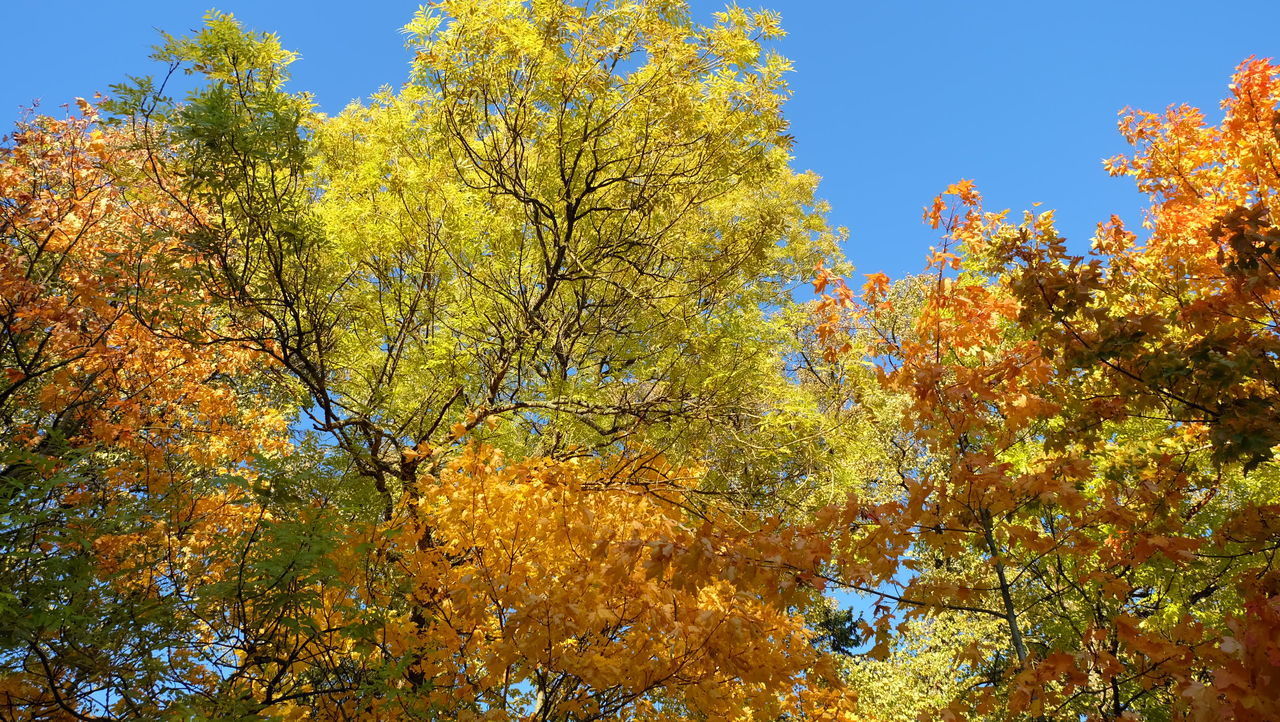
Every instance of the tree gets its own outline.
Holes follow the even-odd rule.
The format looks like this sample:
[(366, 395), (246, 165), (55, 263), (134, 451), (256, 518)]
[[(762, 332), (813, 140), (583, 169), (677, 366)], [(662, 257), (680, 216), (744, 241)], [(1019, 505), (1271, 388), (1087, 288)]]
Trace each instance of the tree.
[[(146, 155), (131, 149), (128, 134), (99, 125), (95, 107), (79, 100), (80, 115), (61, 120), (43, 117), (23, 122), (0, 153), (0, 368), (0, 496), (5, 500), (0, 539), (0, 709), (39, 718), (72, 716), (101, 702), (127, 715), (144, 715), (190, 668), (171, 654), (198, 634), (189, 617), (178, 613), (168, 570), (182, 564), (174, 556), (186, 533), (207, 522), (192, 504), (214, 505), (236, 494), (210, 472), (217, 465), (245, 464), (254, 454), (271, 454), (284, 424), (269, 395), (252, 380), (253, 355), (241, 349), (211, 349), (206, 338), (173, 334), (207, 314), (189, 271), (197, 260), (185, 251), (180, 237), (189, 230), (178, 207), (149, 178)], [(121, 547), (140, 551), (130, 540), (145, 540), (150, 554), (120, 554)]]
[(1266, 719), (1274, 716), (1276, 577), (1271, 567), (1277, 544), (1274, 450), (1276, 249), (1269, 219), (1277, 185), (1277, 67), (1249, 60), (1236, 73), (1221, 125), (1208, 125), (1198, 111), (1181, 106), (1162, 116), (1131, 112), (1120, 125), (1138, 152), (1108, 162), (1113, 173), (1134, 176), (1152, 199), (1149, 239), (1141, 246), (1116, 218), (1099, 226), (1090, 260), (1072, 254), (1053, 226), (1053, 213), (1027, 214), (1019, 225), (981, 209), (981, 197), (967, 181), (947, 189), (958, 201), (951, 211), (941, 196), (925, 215), (935, 228), (944, 224), (949, 245), (934, 253), (927, 297), (907, 334), (887, 328), (880, 320), (893, 306), (883, 276), (871, 279), (859, 307), (850, 293), (830, 294), (820, 307), (819, 330), (833, 356), (844, 348), (842, 325), (853, 321), (870, 340), (859, 351), (882, 360), (883, 384), (913, 400), (906, 427), (922, 461), (897, 479), (894, 499), (865, 509), (869, 523), (844, 563), (870, 586), (892, 583), (897, 573), (908, 617), (933, 610), (966, 611), (1001, 622), (1003, 641), (967, 644), (956, 656), (971, 661), (974, 691), (953, 699), (949, 713), (1167, 717)]
[[(815, 648), (803, 612), (819, 599), (820, 580), (808, 573), (828, 545), (809, 530), (784, 523), (765, 492), (821, 467), (813, 438), (824, 419), (813, 404), (787, 398), (796, 385), (786, 372), (798, 310), (791, 289), (835, 245), (812, 195), (816, 179), (789, 170), (781, 107), (785, 63), (760, 45), (778, 32), (774, 15), (730, 10), (708, 29), (693, 25), (681, 3), (623, 2), (590, 6), (451, 3), (420, 14), (409, 29), (421, 49), (411, 84), (329, 120), (284, 88), (291, 56), (273, 36), (244, 32), (231, 17), (214, 14), (192, 38), (167, 38), (157, 57), (201, 79), (181, 103), (144, 78), (116, 90), (114, 131), (139, 165), (138, 187), (154, 189), (184, 268), (165, 299), (193, 312), (154, 317), (133, 306), (155, 336), (215, 358), (244, 358), (254, 373), (234, 382), (247, 411), (260, 389), (285, 406), (294, 434), (280, 453), (243, 457), (212, 447), (172, 503), (187, 511), (186, 524), (170, 525), (140, 511), (138, 532), (109, 534), (93, 561), (100, 574), (136, 579), (132, 557), (150, 564), (141, 596), (172, 621), (169, 637), (141, 645), (149, 631), (89, 613), (68, 626), (108, 626), (121, 658), (94, 667), (103, 681), (59, 702), (67, 715), (126, 716), (560, 719), (845, 716), (850, 701), (829, 660)], [(162, 670), (149, 687), (111, 670), (140, 661)], [(64, 681), (14, 677), (10, 685), (57, 696)], [(757, 428), (804, 453), (732, 440)], [(10, 706), (31, 713), (31, 699), (17, 695)]]
[[(790, 289), (833, 244), (812, 199), (816, 178), (789, 171), (780, 108), (785, 61), (763, 52), (758, 43), (778, 33), (775, 16), (734, 11), (713, 28), (694, 27), (680, 3), (609, 3), (585, 11), (568, 4), (528, 6), (495, 2), (439, 5), (407, 27), (419, 51), (414, 78), (397, 96), (387, 92), (330, 120), (314, 116), (305, 97), (283, 92), (288, 55), (274, 39), (245, 36), (229, 18), (215, 19), (193, 40), (172, 40), (160, 57), (207, 73), (209, 80), (180, 108), (150, 112), (171, 125), (194, 197), (211, 208), (200, 242), (214, 260), (209, 280), (244, 336), (277, 359), (310, 396), (318, 426), (333, 435), (389, 500), (412, 486), (423, 450), (452, 442), (456, 425), (510, 449), (557, 456), (634, 442), (707, 454), (690, 440), (717, 432), (717, 421), (765, 416), (777, 408), (784, 333), (778, 311), (791, 305)], [(492, 434), (482, 424), (491, 417), (505, 420)]]

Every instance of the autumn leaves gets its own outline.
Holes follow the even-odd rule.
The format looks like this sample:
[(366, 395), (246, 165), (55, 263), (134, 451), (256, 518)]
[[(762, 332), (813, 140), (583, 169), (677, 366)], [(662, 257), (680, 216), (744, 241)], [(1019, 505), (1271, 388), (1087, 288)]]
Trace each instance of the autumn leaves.
[[(865, 338), (861, 347), (842, 340), (841, 352), (875, 359), (882, 381), (911, 399), (906, 431), (929, 461), (899, 476), (903, 502), (876, 522), (911, 541), (912, 555), (938, 555), (948, 563), (916, 574), (902, 593), (945, 610), (969, 604), (1000, 620), (1008, 644), (978, 665), (995, 672), (947, 707), (952, 715), (989, 714), (1000, 708), (1034, 716), (1270, 719), (1276, 660), (1262, 661), (1262, 649), (1275, 653), (1275, 630), (1265, 631), (1275, 607), (1276, 498), (1271, 477), (1276, 377), (1276, 250), (1270, 225), (1275, 198), (1280, 68), (1252, 59), (1238, 68), (1221, 125), (1211, 125), (1193, 108), (1125, 115), (1121, 129), (1137, 149), (1132, 157), (1109, 160), (1111, 172), (1133, 176), (1151, 197), (1148, 238), (1142, 243), (1115, 218), (1099, 227), (1091, 258), (1073, 256), (1053, 226), (1052, 213), (1027, 214), (1019, 224), (985, 211), (971, 183), (956, 184), (925, 213), (930, 225), (943, 227), (956, 252), (934, 255), (935, 271), (908, 328), (892, 327), (874, 312), (840, 296), (826, 296), (819, 331), (829, 350), (838, 338)], [(1250, 624), (1251, 651), (1239, 642), (1243, 624)]]
[[(286, 85), (291, 52), (217, 13), (191, 38), (167, 38), (157, 56), (198, 81), (179, 102), (142, 79), (68, 119), (22, 123), (0, 155), (1, 476), (4, 480), (0, 612), (0, 709), (15, 718), (621, 719), (1270, 718), (1280, 594), (1271, 561), (1280, 543), (1273, 476), (1280, 243), (1270, 215), (1280, 180), (1278, 69), (1256, 60), (1239, 68), (1221, 125), (1190, 109), (1127, 116), (1121, 128), (1137, 151), (1108, 165), (1152, 194), (1148, 228), (1141, 238), (1115, 218), (1099, 227), (1090, 258), (1073, 256), (1048, 213), (988, 213), (974, 184), (955, 183), (925, 213), (942, 237), (922, 276), (896, 281), (876, 272), (854, 285), (815, 195), (815, 177), (790, 170), (782, 108), (786, 62), (765, 49), (779, 31), (775, 14), (731, 8), (702, 28), (678, 2), (439, 2), (407, 27), (417, 53), (410, 83), (328, 118)], [(855, 592), (869, 601), (860, 617), (834, 608)], [(791, 295), (813, 282), (814, 302)]]

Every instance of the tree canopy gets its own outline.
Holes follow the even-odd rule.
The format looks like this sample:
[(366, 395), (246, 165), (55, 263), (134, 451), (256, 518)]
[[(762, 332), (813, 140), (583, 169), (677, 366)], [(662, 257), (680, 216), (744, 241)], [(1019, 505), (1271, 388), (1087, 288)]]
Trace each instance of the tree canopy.
[(1140, 234), (1111, 217), (1081, 254), (1056, 231), (1052, 211), (989, 212), (973, 182), (955, 182), (924, 213), (941, 237), (922, 274), (897, 280), (873, 272), (859, 289), (813, 174), (792, 170), (779, 15), (732, 6), (700, 25), (682, 0), (447, 0), (422, 8), (404, 29), (414, 58), (408, 80), (328, 117), (288, 81), (293, 54), (277, 39), (214, 11), (192, 35), (162, 37), (163, 79), (133, 78), (60, 118), (27, 116), (0, 147), (0, 705), (4, 719), (363, 719), (560, 720), (1273, 719), (1280, 715), (1280, 501), (1275, 450), (1280, 442), (1280, 235), (1271, 217), (1280, 189), (1280, 66), (1250, 58), (1236, 70), (1220, 123), (1189, 107), (1125, 114), (1120, 127), (1134, 151), (1105, 165), (1150, 196)]

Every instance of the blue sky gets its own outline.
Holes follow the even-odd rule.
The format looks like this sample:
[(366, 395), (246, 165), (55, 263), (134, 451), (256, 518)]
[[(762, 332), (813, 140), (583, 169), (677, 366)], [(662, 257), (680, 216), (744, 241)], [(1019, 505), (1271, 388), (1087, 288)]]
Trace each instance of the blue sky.
[[(823, 175), (822, 195), (833, 205), (833, 222), (851, 229), (846, 253), (862, 273), (881, 270), (897, 275), (917, 270), (935, 237), (920, 221), (921, 208), (948, 183), (961, 178), (975, 178), (992, 208), (1023, 209), (1038, 201), (1058, 210), (1061, 229), (1082, 247), (1096, 223), (1115, 211), (1133, 223), (1140, 219), (1141, 201), (1127, 180), (1107, 178), (1099, 161), (1126, 148), (1114, 129), (1118, 111), (1126, 105), (1156, 110), (1181, 101), (1215, 111), (1234, 66), (1246, 57), (1280, 55), (1273, 30), (1280, 20), (1280, 2), (1247, 0), (1224, 4), (1170, 0), (1163, 2), (844, 2), (833, 0), (776, 0), (741, 4), (779, 9), (789, 34), (777, 48), (795, 62), (794, 97), (787, 110), (797, 142), (795, 166)], [(294, 66), (295, 88), (311, 91), (329, 113), (385, 84), (398, 85), (406, 78), (407, 58), (399, 31), (418, 3), (380, 0), (357, 3), (225, 0), (216, 4), (178, 0), (8, 0), (5, 4), (6, 43), (0, 45), (5, 81), (0, 87), (0, 113), (16, 119), (19, 107), (40, 97), (45, 111), (133, 75), (156, 71), (146, 58), (160, 28), (177, 34), (194, 27), (211, 6), (233, 13), (254, 29), (274, 31), (303, 58)], [(695, 14), (704, 19), (723, 3), (694, 0)]]

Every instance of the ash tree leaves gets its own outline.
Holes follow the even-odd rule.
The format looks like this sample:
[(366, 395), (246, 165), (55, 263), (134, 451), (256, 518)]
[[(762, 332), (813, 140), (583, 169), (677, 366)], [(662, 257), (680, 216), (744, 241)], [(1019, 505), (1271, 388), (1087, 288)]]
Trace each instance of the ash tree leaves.
[(877, 272), (852, 285), (813, 175), (791, 170), (778, 15), (731, 6), (703, 26), (679, 0), (442, 1), (418, 10), (404, 30), (414, 57), (405, 83), (327, 117), (287, 81), (293, 52), (216, 11), (191, 36), (164, 36), (154, 58), (168, 66), (167, 80), (134, 79), (64, 119), (28, 118), (0, 147), (0, 712), (12, 719), (910, 720), (915, 719), (1272, 719), (1280, 606), (1276, 473), (1277, 140), (1280, 70), (1264, 60), (1241, 65), (1219, 125), (1190, 108), (1126, 115), (1121, 128), (1136, 152), (1107, 162), (1152, 197), (1142, 241), (1116, 218), (1100, 225), (1090, 257), (1074, 257), (1046, 214), (988, 213), (974, 183), (955, 183), (924, 215), (944, 236), (924, 275), (895, 282)]
[[(469, 428), (494, 415), (511, 423), (510, 438), (538, 440), (528, 451), (557, 454), (574, 445), (593, 447), (642, 434), (655, 443), (674, 444), (691, 429), (662, 433), (672, 424), (702, 426), (756, 404), (736, 391), (769, 386), (782, 332), (763, 309), (788, 305), (790, 288), (831, 243), (820, 218), (811, 213), (814, 178), (791, 173), (782, 141), (780, 61), (759, 50), (770, 32), (735, 14), (715, 28), (695, 29), (679, 4), (621, 3), (593, 8), (489, 2), (444, 4), (423, 13), (407, 27), (416, 55), (413, 78), (399, 93), (378, 95), (370, 107), (351, 107), (316, 133), (327, 188), (318, 209), (366, 283), (354, 287), (346, 312), (363, 317), (351, 333), (353, 356), (386, 351), (351, 363), (368, 368), (350, 392), (379, 400), (414, 443), (434, 443), (457, 420)], [(435, 380), (424, 399), (420, 372)]]

